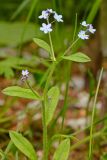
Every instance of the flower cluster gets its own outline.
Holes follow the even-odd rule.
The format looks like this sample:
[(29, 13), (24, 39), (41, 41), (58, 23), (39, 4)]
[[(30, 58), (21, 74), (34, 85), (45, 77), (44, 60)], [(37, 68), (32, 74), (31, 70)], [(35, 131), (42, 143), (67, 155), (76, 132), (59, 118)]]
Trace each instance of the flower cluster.
[(27, 70), (22, 70), (22, 76), (21, 80), (23, 81), (27, 80), (27, 79), (29, 76), (29, 71)]
[(88, 33), (90, 33), (94, 34), (96, 30), (96, 29), (93, 28), (92, 24), (87, 24), (86, 21), (84, 21), (80, 24), (84, 27), (86, 27), (86, 28), (85, 32), (84, 30), (82, 30), (78, 33), (78, 37), (84, 40), (87, 39), (89, 39), (89, 37)]
[(43, 10), (41, 16), (40, 14), (39, 19), (44, 19), (48, 22), (46, 23), (42, 23), (42, 27), (40, 27), (40, 30), (44, 32), (46, 34), (52, 31), (52, 26), (50, 22), (49, 21), (49, 16), (52, 15), (53, 15), (54, 20), (58, 22), (63, 22), (62, 15), (58, 15), (56, 12), (51, 9), (46, 9), (48, 10)]

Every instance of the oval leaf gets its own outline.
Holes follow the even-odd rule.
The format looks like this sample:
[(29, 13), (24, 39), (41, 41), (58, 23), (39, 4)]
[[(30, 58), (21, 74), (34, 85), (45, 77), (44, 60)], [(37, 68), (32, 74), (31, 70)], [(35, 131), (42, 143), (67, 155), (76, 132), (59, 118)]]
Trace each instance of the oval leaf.
[(50, 52), (50, 48), (49, 44), (42, 40), (37, 38), (34, 38), (33, 41), (39, 46), (44, 49), (48, 52)]
[(17, 148), (31, 160), (37, 160), (37, 156), (35, 151), (32, 145), (26, 138), (22, 136), (23, 135), (14, 131), (10, 131), (9, 134), (12, 141)]
[(35, 94), (29, 89), (18, 87), (20, 86), (13, 86), (5, 88), (2, 92), (6, 95), (19, 97), (23, 98), (32, 99), (40, 99), (39, 95), (37, 95), (39, 94), (35, 92)]
[(59, 88), (57, 87), (52, 87), (48, 92), (47, 97), (49, 98), (47, 100), (45, 112), (46, 112), (46, 124), (48, 125), (50, 121), (51, 121), (56, 108), (59, 98), (60, 92), (59, 93)]
[(68, 139), (66, 139), (62, 141), (56, 151), (54, 155), (53, 160), (67, 160), (69, 155), (70, 147), (70, 140)]
[(63, 56), (63, 59), (70, 60), (76, 62), (81, 62), (82, 63), (91, 61), (91, 59), (86, 55), (80, 52), (73, 54), (69, 56)]

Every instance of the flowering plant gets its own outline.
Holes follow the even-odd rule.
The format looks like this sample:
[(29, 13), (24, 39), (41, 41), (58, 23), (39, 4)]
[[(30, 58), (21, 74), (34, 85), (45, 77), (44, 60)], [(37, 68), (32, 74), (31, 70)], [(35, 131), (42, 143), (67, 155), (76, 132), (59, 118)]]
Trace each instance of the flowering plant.
[[(40, 28), (40, 30), (49, 36), (49, 40), (50, 44), (40, 39), (36, 38), (34, 38), (34, 42), (38, 45), (44, 49), (49, 53), (51, 62), (50, 65), (46, 83), (43, 92), (42, 91), (43, 95), (34, 90), (30, 85), (28, 80), (29, 78), (29, 71), (27, 70), (22, 70), (22, 77), (21, 79), (27, 84), (28, 88), (24, 88), (16, 86), (12, 86), (7, 88), (3, 90), (3, 93), (10, 96), (14, 96), (31, 99), (38, 100), (42, 103), (42, 112), (43, 132), (43, 158), (44, 160), (48, 160), (49, 150), (53, 141), (54, 137), (55, 138), (55, 134), (51, 139), (48, 139), (48, 127), (50, 123), (51, 122), (57, 106), (59, 100), (60, 92), (59, 88), (57, 85), (53, 86), (50, 88), (50, 83), (53, 73), (57, 66), (62, 60), (69, 61), (79, 62), (83, 63), (91, 61), (89, 57), (83, 53), (79, 52), (72, 54), (66, 55), (71, 52), (72, 47), (76, 44), (79, 39), (86, 40), (84, 39), (89, 39), (89, 33), (93, 33), (97, 30), (93, 28), (92, 24), (87, 24), (84, 20), (81, 24), (83, 28), (78, 34), (78, 36), (76, 40), (64, 51), (64, 53), (58, 57), (55, 56), (51, 35), (50, 33), (52, 32), (53, 28), (52, 26), (54, 22), (63, 22), (63, 18), (62, 15), (58, 15), (56, 12), (51, 9), (47, 9), (47, 10), (42, 11), (42, 13), (39, 17), (39, 19), (42, 19), (46, 21), (44, 24), (43, 22)], [(13, 144), (23, 153), (30, 159), (32, 160), (36, 160), (39, 158), (38, 157), (33, 147), (29, 141), (19, 133), (14, 131), (9, 132), (12, 144)], [(56, 136), (58, 138), (64, 138), (59, 145), (53, 156), (53, 160), (67, 160), (68, 158), (69, 153), (70, 149), (70, 139), (74, 136), (70, 135), (67, 135), (59, 134), (57, 135)], [(50, 17), (51, 15), (54, 20), (50, 23)]]

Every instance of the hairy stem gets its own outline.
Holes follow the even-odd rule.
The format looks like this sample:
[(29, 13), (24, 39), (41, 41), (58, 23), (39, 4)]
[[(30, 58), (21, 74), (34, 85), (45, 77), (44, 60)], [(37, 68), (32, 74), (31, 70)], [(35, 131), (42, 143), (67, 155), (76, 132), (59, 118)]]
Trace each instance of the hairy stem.
[(52, 66), (51, 66), (49, 74), (45, 85), (44, 92), (44, 101), (42, 103), (43, 107), (42, 108), (42, 116), (43, 130), (43, 149), (44, 153), (43, 156), (43, 160), (48, 160), (48, 135), (47, 131), (46, 118), (46, 113), (45, 115), (46, 111), (45, 113), (46, 106), (47, 96), (48, 89), (52, 74), (53, 74), (56, 64), (57, 63), (53, 62)]
[(78, 37), (67, 49), (64, 53), (63, 56), (70, 52), (70, 51), (75, 44), (76, 44), (79, 39)]
[[(50, 55), (51, 53), (51, 57), (50, 57), (52, 61), (56, 61), (55, 54), (54, 56), (54, 51), (52, 41), (50, 32), (47, 34), (49, 35), (49, 39), (51, 52)], [(47, 22), (49, 25), (49, 20), (47, 18)]]

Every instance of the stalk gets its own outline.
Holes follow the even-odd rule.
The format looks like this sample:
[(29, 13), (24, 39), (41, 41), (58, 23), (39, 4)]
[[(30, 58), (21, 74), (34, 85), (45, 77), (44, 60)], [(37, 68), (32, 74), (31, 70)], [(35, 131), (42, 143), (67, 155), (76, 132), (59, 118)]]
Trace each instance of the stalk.
[[(49, 39), (51, 52), (50, 55), (51, 53), (51, 57), (50, 57), (52, 61), (56, 61), (55, 54), (54, 56), (54, 51), (52, 41), (50, 32), (47, 34), (49, 35)], [(49, 25), (49, 20), (47, 18), (47, 22)]]
[(93, 105), (92, 116), (91, 121), (90, 134), (89, 148), (89, 156), (88, 160), (92, 160), (92, 149), (93, 145), (92, 147), (93, 137), (93, 131), (94, 125), (93, 127), (94, 121), (94, 120), (96, 105), (97, 99), (99, 88), (101, 81), (103, 70), (103, 69), (102, 67), (98, 81), (97, 88), (96, 89), (94, 101)]
[(43, 107), (42, 108), (42, 116), (43, 130), (43, 152), (44, 152), (43, 156), (43, 160), (48, 160), (48, 135), (47, 130), (46, 119), (45, 112), (46, 114), (45, 110), (46, 106), (47, 96), (48, 89), (52, 74), (53, 74), (56, 64), (54, 61), (50, 69), (50, 72), (47, 79), (44, 90), (44, 99), (42, 103)]
[(67, 49), (64, 53), (63, 56), (67, 54), (68, 52), (69, 54), (69, 52), (72, 48), (77, 42), (79, 39), (78, 37)]

